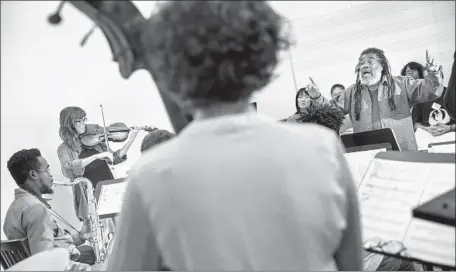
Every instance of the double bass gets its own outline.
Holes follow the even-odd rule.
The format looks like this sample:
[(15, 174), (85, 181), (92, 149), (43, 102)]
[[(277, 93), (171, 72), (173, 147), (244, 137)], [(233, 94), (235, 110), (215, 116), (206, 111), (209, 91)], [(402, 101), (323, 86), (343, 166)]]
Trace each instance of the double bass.
[(107, 39), (113, 56), (113, 61), (118, 63), (121, 76), (126, 80), (136, 71), (143, 69), (148, 71), (156, 85), (169, 117), (175, 132), (179, 133), (192, 119), (188, 113), (176, 100), (170, 93), (165, 91), (166, 85), (159, 77), (147, 60), (147, 54), (141, 42), (141, 37), (148, 21), (131, 1), (125, 1), (61, 1), (56, 11), (48, 17), (48, 22), (53, 25), (60, 24), (63, 20), (61, 15), (65, 2), (70, 4), (88, 17), (94, 23), (94, 27), (85, 35), (81, 42), (81, 46), (84, 46), (95, 28), (99, 28)]

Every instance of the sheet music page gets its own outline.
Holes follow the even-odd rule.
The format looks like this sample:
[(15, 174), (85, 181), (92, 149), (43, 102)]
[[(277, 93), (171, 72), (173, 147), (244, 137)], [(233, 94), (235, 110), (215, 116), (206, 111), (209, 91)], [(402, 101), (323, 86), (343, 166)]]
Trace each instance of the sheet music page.
[(374, 159), (365, 176), (358, 191), (362, 221), (364, 239), (379, 237), (385, 240), (392, 240), (403, 241), (410, 255), (419, 259), (455, 266), (455, 228), (414, 218), (411, 212), (415, 207), (433, 198), (454, 188), (455, 180), (455, 168), (453, 163), (428, 163), (406, 162), (378, 159)]
[(98, 214), (101, 215), (116, 213), (120, 213), (123, 198), (127, 185), (127, 181), (122, 181), (124, 182), (115, 183), (102, 186), (98, 202)]
[(456, 133), (452, 131), (450, 132), (449, 132), (439, 136), (434, 136), (431, 141), (433, 143), (446, 142), (451, 141), (455, 141), (456, 139)]
[(377, 153), (388, 150), (385, 148), (381, 149), (377, 149), (364, 151), (352, 152), (344, 154), (347, 161), (355, 182), (356, 188), (358, 188), (372, 160)]
[(435, 145), (430, 147), (432, 148), (429, 148), (429, 152), (432, 153), (449, 153), (453, 154), (455, 153), (456, 145), (455, 143), (451, 143), (453, 144), (449, 144)]
[(425, 185), (432, 170), (433, 164), (404, 162), (379, 159), (374, 159), (365, 176), (358, 190), (358, 194), (362, 219), (364, 239), (369, 239), (374, 237), (378, 237), (388, 240), (395, 240), (402, 241), (412, 217), (412, 210), (418, 203)]
[[(455, 266), (455, 260), (456, 256), (455, 251), (456, 244), (455, 239), (456, 232), (454, 227), (444, 225), (423, 220), (417, 218), (413, 218), (404, 240), (405, 246), (407, 244), (408, 252), (418, 258), (430, 260), (451, 266)], [(455, 187), (455, 178), (456, 170), (454, 164), (435, 163), (433, 166), (428, 182), (425, 187), (422, 195), (419, 201), (419, 205), (423, 204), (440, 195), (449, 191)]]

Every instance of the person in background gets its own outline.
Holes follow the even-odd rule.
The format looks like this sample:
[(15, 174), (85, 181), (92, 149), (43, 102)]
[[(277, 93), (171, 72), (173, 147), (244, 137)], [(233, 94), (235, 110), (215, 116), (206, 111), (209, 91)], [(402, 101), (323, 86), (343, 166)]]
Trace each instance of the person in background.
[(317, 107), (309, 107), (306, 114), (302, 114), (297, 118), (296, 122), (301, 123), (314, 123), (322, 125), (331, 129), (338, 133), (343, 125), (344, 124), (345, 116), (343, 112), (340, 108), (334, 106), (327, 103)]
[(448, 89), (444, 97), (444, 101), (443, 102), (445, 107), (450, 115), (453, 119), (456, 119), (456, 94), (455, 96), (456, 88), (456, 81), (455, 83), (456, 71), (455, 65), (456, 57), (456, 51), (454, 54), (454, 59), (451, 72), (450, 78), (448, 84)]
[(415, 104), (434, 100), (441, 96), (443, 91), (441, 66), (436, 63), (426, 54), (428, 75), (423, 79), (415, 79), (411, 77), (397, 76), (392, 76), (389, 63), (382, 49), (369, 48), (361, 52), (356, 69), (356, 83), (347, 88), (344, 93), (344, 109), (349, 113), (349, 117), (355, 133), (359, 132), (375, 130), (383, 128), (391, 128), (394, 132), (401, 150), (404, 151), (418, 151), (411, 115), (411, 107)]
[[(102, 127), (95, 125), (86, 125), (87, 119), (86, 113), (81, 107), (66, 107), (60, 113), (60, 125), (59, 134), (63, 142), (58, 147), (57, 152), (61, 165), (63, 175), (71, 181), (78, 177), (84, 177), (88, 179), (92, 182), (93, 188), (96, 188), (96, 184), (100, 181), (115, 179), (108, 163), (117, 164), (124, 162), (127, 158), (126, 154), (134, 141), (139, 131), (136, 129), (131, 132), (129, 137), (124, 146), (115, 152), (108, 149), (104, 141), (100, 143), (90, 147), (83, 145), (79, 137), (85, 133), (92, 134), (103, 133), (104, 131)], [(73, 185), (74, 197), (74, 204), (77, 217), (82, 221), (87, 218), (88, 208), (86, 195), (83, 192), (84, 189), (82, 184)]]
[(341, 110), (345, 109), (343, 107), (343, 93), (345, 90), (345, 89), (344, 85), (340, 84), (334, 84), (331, 88), (330, 92), (331, 94), (331, 98), (330, 102), (332, 106), (340, 108)]
[(176, 136), (175, 135), (166, 130), (156, 130), (152, 131), (144, 137), (140, 148), (141, 152), (142, 153), (146, 152), (150, 148), (169, 140)]
[[(286, 122), (292, 122), (290, 123), (301, 122), (299, 123), (311, 121), (315, 117), (319, 118), (323, 116), (318, 113), (324, 113), (325, 116), (329, 117), (327, 114), (339, 116), (340, 114), (335, 112), (340, 111), (342, 115), (347, 113), (333, 100), (328, 100), (321, 95), (318, 85), (314, 82), (312, 78), (309, 78), (310, 82), (306, 87), (299, 89), (296, 95), (295, 100), (296, 112), (291, 116), (286, 119)], [(347, 131), (347, 130), (351, 125), (349, 118), (345, 117), (342, 124), (339, 128), (339, 132)], [(333, 116), (328, 122), (338, 122), (336, 117)], [(309, 116), (302, 116), (304, 115), (308, 115), (310, 112)], [(335, 110), (329, 109), (331, 108)]]
[[(447, 112), (443, 105), (443, 99), (447, 89), (445, 86), (441, 96), (435, 100), (414, 105), (412, 111), (412, 118), (415, 130), (419, 128), (424, 130), (435, 136), (439, 136), (452, 131), (456, 131), (456, 122)], [(416, 62), (410, 62), (404, 66), (401, 72), (401, 76), (409, 76), (415, 79), (423, 79), (425, 70), (423, 66)], [(441, 113), (441, 118), (437, 117), (437, 122), (435, 117), (436, 113)]]
[[(78, 230), (68, 223), (64, 218), (54, 211), (48, 203), (40, 196), (43, 194), (52, 194), (53, 175), (46, 160), (38, 149), (34, 148), (30, 149), (24, 149), (14, 153), (7, 163), (7, 167), (9, 171), (19, 188), (15, 189), (15, 198), (6, 213), (3, 230), (8, 240), (27, 238), (27, 244), (30, 254), (33, 255), (56, 247), (65, 248), (70, 252), (71, 259), (78, 262), (73, 263), (73, 269), (78, 270), (84, 270), (91, 267), (89, 266), (95, 262), (95, 256), (92, 248), (84, 244), (85, 238), (90, 232), (87, 221), (84, 223), (82, 228)], [(62, 226), (67, 225), (67, 230)]]
[(144, 154), (130, 172), (119, 221), (117, 235), (107, 270), (140, 271), (167, 268), (179, 271), (208, 270), (221, 271), (310, 270), (328, 271), (343, 270), (362, 270), (362, 247), (358, 202), (353, 179), (344, 157), (342, 144), (335, 133), (327, 128), (313, 124), (296, 124), (280, 123), (253, 110), (249, 103), (251, 96), (268, 84), (279, 61), (279, 53), (290, 46), (284, 31), (286, 21), (272, 9), (267, 1), (166, 1), (149, 20), (143, 37), (149, 64), (163, 84), (168, 95), (173, 95), (183, 105), (192, 105), (194, 119), (173, 140), (160, 144)]
[(317, 86), (311, 78), (309, 78), (311, 83), (305, 87), (299, 89), (296, 94), (295, 99), (295, 103), (296, 111), (294, 114), (287, 118), (287, 122), (296, 122), (301, 119), (301, 115), (306, 114), (311, 107), (320, 107), (321, 105), (328, 104), (329, 106), (330, 102), (326, 98), (321, 95)]

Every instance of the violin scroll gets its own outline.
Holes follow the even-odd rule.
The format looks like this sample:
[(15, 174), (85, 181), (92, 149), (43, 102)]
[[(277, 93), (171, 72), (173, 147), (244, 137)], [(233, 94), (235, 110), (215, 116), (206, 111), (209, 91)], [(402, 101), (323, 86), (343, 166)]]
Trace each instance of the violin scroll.
[(65, 4), (65, 1), (61, 1), (56, 11), (52, 14), (48, 16), (48, 22), (52, 25), (57, 25), (61, 23), (62, 19), (60, 13), (62, 9), (64, 4)]

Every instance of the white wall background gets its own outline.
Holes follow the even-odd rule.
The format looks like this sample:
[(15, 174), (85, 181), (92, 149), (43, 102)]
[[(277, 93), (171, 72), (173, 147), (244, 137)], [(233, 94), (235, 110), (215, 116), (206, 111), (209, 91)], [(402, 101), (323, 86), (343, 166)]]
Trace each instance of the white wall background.
[[(120, 77), (117, 64), (113, 63), (109, 46), (102, 33), (98, 29), (83, 48), (78, 47), (80, 40), (92, 25), (90, 20), (69, 5), (63, 8), (63, 23), (57, 27), (49, 26), (46, 17), (57, 7), (57, 2), (1, 1), (1, 8), (1, 209), (2, 226), (6, 211), (13, 198), (13, 190), (16, 186), (6, 167), (6, 162), (13, 153), (23, 148), (38, 147), (48, 160), (57, 180), (63, 180), (56, 151), (60, 141), (58, 134), (58, 116), (61, 109), (70, 105), (77, 105), (85, 109), (91, 122), (101, 124), (101, 115), (99, 105), (103, 104), (107, 124), (120, 121), (133, 125), (149, 125), (172, 130), (155, 86), (145, 71), (136, 72), (127, 82)], [(359, 53), (367, 47), (374, 46), (384, 49), (390, 61), (394, 75), (398, 74), (404, 63), (413, 60), (423, 62), (426, 49), (442, 63), (445, 71), (449, 71), (455, 46), (455, 2), (433, 2), (324, 1), (277, 1), (270, 4), (290, 20), (297, 45), (291, 52), (294, 64), (292, 69), (288, 54), (283, 55), (283, 61), (277, 69), (277, 79), (254, 98), (258, 103), (258, 111), (278, 119), (285, 118), (293, 112), (294, 106), (295, 85), (293, 79), (293, 71), (299, 88), (307, 83), (308, 77), (312, 76), (319, 84), (324, 95), (329, 97), (329, 88), (335, 83), (350, 85), (354, 80), (354, 69)], [(73, 210), (71, 189), (60, 188), (54, 197), (53, 207), (71, 222), (76, 223)], [(118, 175), (122, 176), (140, 156), (141, 134), (131, 149), (128, 161), (118, 169)], [(146, 17), (155, 6), (155, 1), (133, 1)]]

